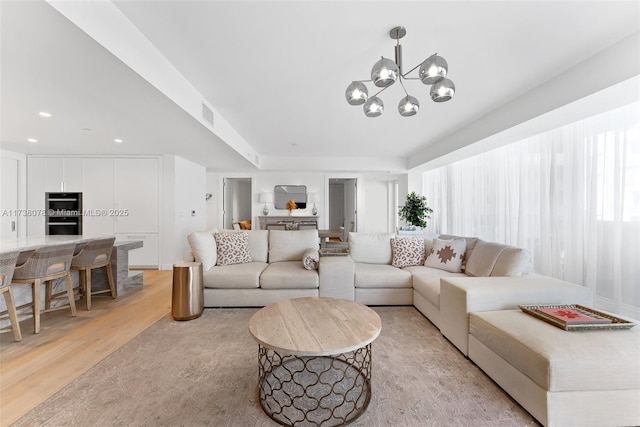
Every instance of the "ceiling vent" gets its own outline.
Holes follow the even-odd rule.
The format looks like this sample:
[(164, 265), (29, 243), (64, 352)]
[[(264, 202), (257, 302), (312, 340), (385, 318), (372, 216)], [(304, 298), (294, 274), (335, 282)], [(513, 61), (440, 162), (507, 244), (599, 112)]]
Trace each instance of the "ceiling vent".
[(213, 111), (210, 109), (203, 103), (202, 106), (202, 118), (207, 122), (213, 126), (214, 124), (214, 120)]

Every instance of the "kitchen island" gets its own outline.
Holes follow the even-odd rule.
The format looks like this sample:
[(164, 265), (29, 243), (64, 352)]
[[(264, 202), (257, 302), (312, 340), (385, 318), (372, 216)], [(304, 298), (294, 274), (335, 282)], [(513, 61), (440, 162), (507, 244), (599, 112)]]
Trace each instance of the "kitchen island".
[[(111, 266), (116, 289), (116, 295), (120, 296), (133, 290), (141, 288), (143, 284), (143, 272), (129, 270), (129, 251), (141, 248), (144, 243), (140, 240), (116, 240), (111, 254)], [(82, 245), (92, 240), (109, 236), (55, 235), (40, 235), (0, 240), (0, 253), (15, 251), (20, 251), (17, 263), (19, 265), (25, 262), (34, 251), (41, 247), (58, 244), (71, 243)], [(95, 269), (92, 274), (92, 290), (109, 289), (105, 269)], [(30, 302), (32, 297), (29, 286), (13, 286), (17, 306)], [(54, 284), (54, 291), (64, 290), (64, 279), (57, 279)], [(74, 288), (78, 287), (79, 281), (78, 272), (71, 270), (71, 276)], [(5, 308), (2, 300), (0, 310)], [(63, 305), (66, 301), (58, 301)]]

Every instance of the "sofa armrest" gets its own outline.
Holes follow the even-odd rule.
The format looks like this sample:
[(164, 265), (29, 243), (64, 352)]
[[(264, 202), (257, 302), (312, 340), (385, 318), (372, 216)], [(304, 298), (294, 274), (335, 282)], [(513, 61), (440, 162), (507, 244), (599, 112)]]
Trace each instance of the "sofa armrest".
[(472, 312), (518, 309), (518, 304), (579, 304), (592, 307), (593, 301), (593, 293), (591, 289), (551, 277), (534, 274), (518, 277), (456, 277), (442, 278), (440, 282), (440, 314), (441, 318), (440, 327), (441, 333), (455, 345), (463, 354), (468, 355), (468, 341), (469, 327), (468, 314)]
[(355, 301), (355, 264), (350, 256), (326, 256), (320, 257), (318, 270), (319, 276), (319, 296), (345, 299)]

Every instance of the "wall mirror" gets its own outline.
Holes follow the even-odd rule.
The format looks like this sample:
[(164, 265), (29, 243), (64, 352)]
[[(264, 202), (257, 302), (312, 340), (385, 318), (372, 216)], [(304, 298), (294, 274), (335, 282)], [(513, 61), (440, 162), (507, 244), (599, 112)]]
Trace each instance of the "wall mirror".
[(277, 209), (286, 209), (286, 202), (293, 199), (299, 209), (305, 209), (307, 202), (307, 190), (305, 185), (276, 185), (274, 188), (274, 207)]

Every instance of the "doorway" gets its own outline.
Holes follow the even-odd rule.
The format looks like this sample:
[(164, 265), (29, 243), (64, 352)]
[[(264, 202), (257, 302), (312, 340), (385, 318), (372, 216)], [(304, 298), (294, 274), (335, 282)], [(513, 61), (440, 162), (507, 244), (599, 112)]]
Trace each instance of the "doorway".
[(252, 215), (252, 178), (223, 178), (223, 229), (234, 229), (233, 224), (243, 221), (251, 221)]
[(353, 231), (357, 231), (357, 224), (356, 220), (357, 212), (357, 179), (353, 178), (329, 178), (329, 229), (342, 229), (344, 233), (342, 240), (346, 242), (351, 224), (353, 221)]

